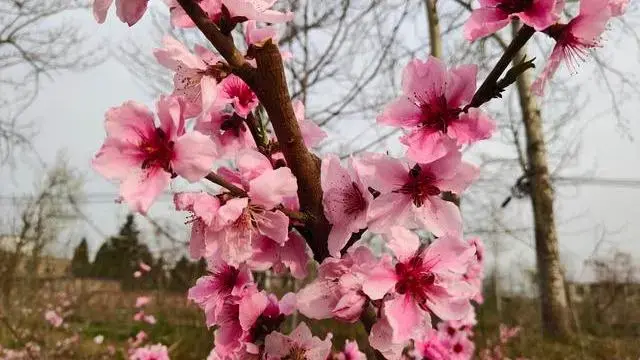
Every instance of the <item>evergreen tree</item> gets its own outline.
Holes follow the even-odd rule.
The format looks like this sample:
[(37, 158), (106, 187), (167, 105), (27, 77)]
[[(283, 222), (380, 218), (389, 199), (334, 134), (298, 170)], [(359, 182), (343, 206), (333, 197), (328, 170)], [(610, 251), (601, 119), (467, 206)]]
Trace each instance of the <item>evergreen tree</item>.
[(153, 258), (147, 246), (139, 242), (139, 232), (135, 223), (135, 219), (133, 215), (129, 214), (118, 235), (110, 238), (102, 245), (98, 251), (92, 267), (92, 276), (100, 278), (119, 280), (123, 289), (131, 289), (143, 287), (149, 287), (154, 282), (146, 278), (138, 279), (133, 278), (133, 273), (139, 269), (139, 264), (141, 261), (152, 266)]
[(184, 256), (182, 256), (170, 272), (169, 287), (170, 291), (182, 292), (186, 292), (189, 288), (193, 286), (198, 278), (206, 273), (206, 261), (203, 259), (197, 262), (191, 262)]
[(84, 277), (89, 276), (90, 269), (90, 265), (88, 251), (88, 246), (86, 238), (83, 238), (77, 247), (75, 248), (72, 260), (71, 259), (70, 270), (72, 275), (76, 277)]

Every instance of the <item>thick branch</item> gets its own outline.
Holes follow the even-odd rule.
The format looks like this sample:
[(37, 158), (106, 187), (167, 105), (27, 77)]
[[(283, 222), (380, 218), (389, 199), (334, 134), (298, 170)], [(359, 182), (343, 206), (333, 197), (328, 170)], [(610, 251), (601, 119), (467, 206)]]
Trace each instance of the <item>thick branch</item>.
[(320, 165), (316, 157), (311, 154), (304, 144), (301, 132), (291, 104), (291, 100), (288, 90), (282, 60), (278, 46), (268, 40), (263, 46), (255, 48), (256, 70), (249, 65), (242, 54), (235, 46), (231, 37), (223, 34), (194, 0), (178, 0), (179, 3), (201, 31), (232, 67), (234, 72), (246, 82), (256, 94), (268, 114), (287, 164), (297, 178), (299, 199), (302, 211), (308, 214), (307, 230), (304, 235), (317, 261), (321, 261), (328, 256), (327, 240), (330, 226), (324, 215), (322, 204), (322, 189), (320, 183)]
[(327, 242), (330, 226), (324, 215), (322, 203), (322, 190), (320, 182), (320, 165), (315, 156), (309, 152), (305, 145), (291, 102), (287, 86), (280, 50), (273, 42), (267, 41), (255, 54), (258, 70), (254, 91), (267, 112), (277, 138), (281, 150), (289, 167), (297, 178), (299, 199), (302, 210), (311, 215), (308, 224), (310, 234), (305, 234), (308, 242), (314, 253), (316, 260), (321, 261), (328, 256)]

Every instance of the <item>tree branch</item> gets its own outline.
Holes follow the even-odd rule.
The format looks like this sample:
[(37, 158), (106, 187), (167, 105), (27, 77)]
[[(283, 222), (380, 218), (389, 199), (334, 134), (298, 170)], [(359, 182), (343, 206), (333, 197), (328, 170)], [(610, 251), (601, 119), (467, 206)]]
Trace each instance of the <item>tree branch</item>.
[(471, 102), (463, 109), (465, 111), (472, 107), (476, 108), (487, 102), (496, 96), (500, 91), (497, 84), (499, 79), (502, 74), (519, 52), (519, 51), (535, 33), (535, 30), (531, 27), (524, 25), (518, 32), (509, 45), (501, 57), (482, 84), (475, 93)]
[(289, 167), (298, 180), (298, 195), (302, 211), (311, 215), (307, 224), (310, 232), (305, 235), (317, 261), (321, 262), (324, 258), (329, 257), (327, 243), (330, 226), (324, 215), (322, 203), (322, 188), (320, 182), (320, 161), (306, 148), (292, 105), (287, 86), (282, 59), (279, 48), (272, 41), (267, 41), (255, 54), (258, 70), (254, 91), (267, 112), (277, 138), (281, 150)]
[(257, 70), (248, 64), (243, 55), (235, 46), (231, 37), (223, 34), (194, 0), (178, 0), (179, 3), (205, 36), (227, 61), (235, 73), (247, 83), (255, 93), (268, 114), (287, 164), (297, 178), (299, 199), (302, 211), (308, 214), (307, 229), (303, 234), (314, 253), (314, 258), (319, 262), (329, 256), (327, 242), (330, 226), (324, 215), (322, 204), (322, 190), (320, 182), (320, 165), (316, 157), (311, 154), (305, 146), (299, 126), (293, 110), (284, 72), (284, 68), (278, 46), (271, 41), (267, 41), (264, 45), (254, 47)]
[(197, 3), (193, 0), (178, 0), (179, 4), (185, 11), (198, 28), (213, 45), (232, 68), (235, 73), (240, 76), (246, 81), (245, 77), (249, 77), (256, 71), (247, 62), (244, 56), (236, 47), (231, 36), (224, 35), (219, 28), (207, 15)]
[(205, 178), (210, 181), (228, 190), (233, 196), (240, 197), (249, 197), (246, 191), (229, 182), (225, 179), (219, 175), (211, 171)]

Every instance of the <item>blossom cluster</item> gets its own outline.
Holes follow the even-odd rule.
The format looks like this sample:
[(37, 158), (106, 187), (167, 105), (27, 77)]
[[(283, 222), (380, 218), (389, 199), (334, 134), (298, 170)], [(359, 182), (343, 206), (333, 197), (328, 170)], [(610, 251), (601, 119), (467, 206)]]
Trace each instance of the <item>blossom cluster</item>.
[[(175, 209), (188, 213), (186, 222), (191, 223), (190, 256), (207, 260), (209, 274), (199, 279), (187, 296), (204, 310), (207, 326), (215, 328), (215, 343), (209, 359), (364, 359), (355, 342), (348, 342), (341, 353), (332, 354), (332, 336), (316, 337), (304, 322), (286, 336), (279, 331), (286, 317), (297, 311), (309, 319), (334, 319), (355, 323), (371, 312), (373, 316), (368, 344), (388, 359), (400, 359), (409, 347), (420, 357), (432, 359), (469, 359), (474, 350), (469, 331), (474, 322), (473, 302), (482, 303), (484, 248), (479, 238), (465, 239), (459, 206), (449, 199), (459, 197), (479, 176), (479, 168), (461, 159), (463, 148), (491, 137), (496, 129), (495, 121), (474, 102), (478, 69), (474, 64), (448, 68), (441, 59), (411, 60), (402, 73), (402, 94), (383, 109), (376, 122), (405, 130), (399, 141), (406, 146), (406, 155), (400, 158), (378, 153), (359, 153), (342, 162), (336, 154), (326, 154), (318, 159), (322, 192), (322, 214), (331, 225), (325, 244), (330, 257), (318, 258), (317, 276), (298, 292), (279, 297), (257, 287), (252, 271), (288, 272), (297, 279), (307, 278), (311, 253), (307, 223), (310, 215), (300, 208), (300, 184), (308, 174), (294, 172), (282, 150), (284, 143), (295, 140), (276, 137), (270, 125), (283, 119), (266, 119), (261, 95), (223, 51), (220, 55), (200, 44), (191, 51), (169, 35), (154, 53), (158, 62), (174, 73), (174, 92), (158, 98), (156, 116), (144, 105), (131, 101), (107, 111), (105, 123), (107, 138), (93, 161), (93, 168), (104, 176), (120, 183), (120, 200), (143, 214), (177, 176), (194, 183), (205, 179), (220, 186), (214, 190), (175, 193)], [(559, 22), (564, 3), (560, 0), (484, 0), (465, 25), (465, 34), (469, 40), (491, 35), (515, 18), (556, 40), (556, 47), (534, 88), (540, 92), (561, 61), (572, 61), (596, 45), (609, 19), (622, 13), (625, 1), (581, 0), (579, 15), (565, 24)], [(291, 21), (294, 14), (273, 9), (276, 0), (205, 0), (189, 2), (198, 9), (223, 37), (242, 24), (246, 50), (235, 50), (249, 69), (259, 69), (255, 53), (278, 42), (277, 29), (271, 24)], [(295, 113), (296, 123), (287, 125), (298, 129), (307, 148), (313, 148), (322, 142), (327, 133), (306, 117), (303, 103), (294, 99), (288, 106)], [(116, 0), (118, 17), (132, 26), (146, 10), (147, 0)], [(166, 0), (174, 27), (187, 28), (196, 26), (192, 15), (180, 5), (189, 1)], [(377, 255), (364, 243), (356, 242), (365, 231), (385, 239), (386, 252)], [(103, 21), (111, 1), (94, 1), (94, 12), (99, 22)], [(281, 50), (283, 60), (292, 55)]]

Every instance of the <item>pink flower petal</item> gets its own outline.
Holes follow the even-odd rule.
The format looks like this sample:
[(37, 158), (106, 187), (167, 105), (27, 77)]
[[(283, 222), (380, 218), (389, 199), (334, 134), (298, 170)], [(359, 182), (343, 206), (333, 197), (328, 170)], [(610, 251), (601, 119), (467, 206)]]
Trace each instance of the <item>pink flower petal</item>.
[(460, 107), (471, 102), (476, 89), (477, 65), (463, 65), (451, 69), (447, 74), (447, 78), (446, 97), (448, 105), (453, 108)]
[(285, 197), (294, 196), (297, 192), (298, 188), (296, 179), (293, 175), (290, 168), (283, 167), (278, 169), (266, 171), (259, 176), (250, 181), (248, 194), (251, 199), (252, 203), (263, 206), (266, 209), (271, 209), (281, 203)]
[(464, 26), (464, 35), (467, 40), (472, 41), (492, 34), (504, 27), (509, 23), (509, 19), (508, 14), (496, 8), (490, 8), (482, 7), (484, 8), (475, 9), (467, 21)]
[(184, 135), (177, 139), (174, 148), (175, 156), (172, 165), (174, 171), (179, 175), (191, 182), (197, 182), (209, 173), (216, 158), (217, 152), (214, 144), (210, 138), (196, 131)]
[(93, 13), (94, 17), (98, 23), (102, 24), (105, 20), (108, 12), (108, 10), (111, 5), (113, 1), (114, 0), (94, 0), (93, 5)]
[(417, 219), (424, 227), (437, 236), (441, 236), (448, 234), (455, 236), (460, 236), (462, 233), (462, 221), (459, 209), (455, 204), (441, 199), (437, 197), (430, 197), (428, 202), (426, 202), (421, 208), (414, 208), (414, 213)]
[(404, 262), (414, 256), (420, 245), (420, 241), (417, 235), (413, 232), (401, 226), (395, 226), (391, 228), (387, 238), (386, 246), (390, 248), (395, 256), (399, 261)]
[(117, 16), (124, 22), (131, 26), (138, 22), (146, 10), (147, 6), (148, 0), (116, 0)]
[(136, 211), (145, 214), (154, 201), (167, 187), (171, 180), (171, 175), (167, 172), (161, 169), (148, 169), (133, 173), (122, 182), (120, 188), (120, 194), (125, 202), (128, 204), (132, 211)]
[(409, 296), (405, 295), (401, 295), (396, 298), (385, 302), (384, 313), (388, 321), (393, 333), (392, 338), (392, 343), (402, 343), (414, 337), (414, 333), (424, 325), (428, 317), (428, 313), (419, 308), (415, 301)]
[(463, 145), (470, 144), (477, 141), (487, 139), (491, 137), (496, 128), (494, 120), (481, 110), (472, 107), (467, 113), (461, 114), (457, 121), (451, 123), (448, 128), (448, 135), (452, 138), (456, 139), (458, 145)]

